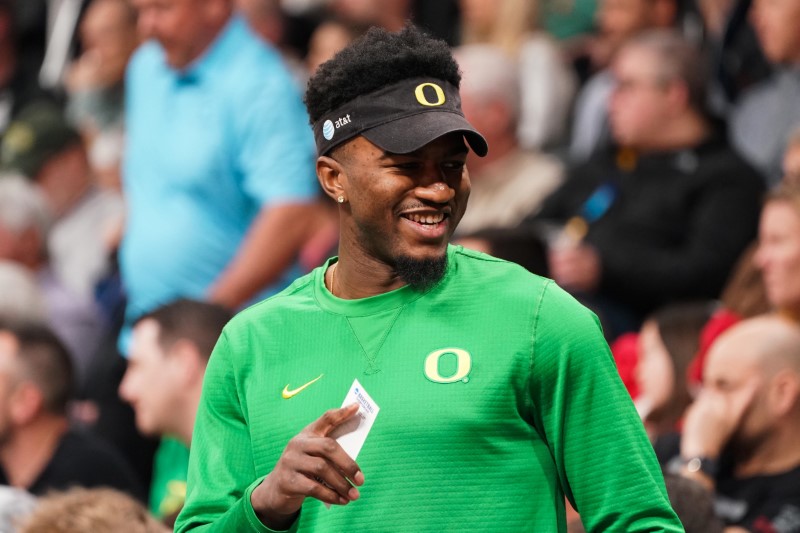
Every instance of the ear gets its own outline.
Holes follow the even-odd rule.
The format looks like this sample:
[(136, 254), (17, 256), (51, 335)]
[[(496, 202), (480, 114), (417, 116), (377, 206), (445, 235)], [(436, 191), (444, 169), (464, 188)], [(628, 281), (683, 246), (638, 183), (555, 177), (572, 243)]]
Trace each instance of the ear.
[(171, 360), (170, 363), (174, 368), (176, 379), (180, 380), (180, 386), (192, 385), (198, 382), (202, 383), (206, 367), (206, 362), (193, 342), (187, 339), (178, 339), (171, 348), (171, 352), (167, 357)]
[(20, 426), (25, 425), (37, 417), (42, 411), (44, 400), (42, 393), (31, 381), (22, 381), (16, 388), (12, 394), (10, 400), (10, 415), (15, 424)]
[(796, 409), (800, 403), (800, 375), (788, 369), (785, 369), (780, 371), (773, 377), (769, 394), (771, 407), (778, 416), (784, 416)]
[(316, 167), (316, 171), (321, 187), (329, 197), (336, 201), (339, 196), (347, 197), (345, 190), (345, 185), (347, 181), (346, 173), (344, 168), (339, 162), (328, 156), (321, 156), (317, 158)]

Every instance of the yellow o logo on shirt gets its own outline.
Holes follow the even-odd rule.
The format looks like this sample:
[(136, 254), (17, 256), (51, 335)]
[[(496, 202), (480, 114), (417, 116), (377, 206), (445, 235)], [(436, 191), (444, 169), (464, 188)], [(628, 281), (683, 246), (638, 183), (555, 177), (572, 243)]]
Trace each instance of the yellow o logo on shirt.
[[(469, 380), (468, 375), (471, 370), (471, 357), (468, 351), (456, 348), (445, 348), (433, 352), (426, 357), (424, 365), (424, 372), (427, 378), (431, 381), (445, 384), (460, 381), (466, 382)], [(439, 369), (439, 364), (440, 358), (447, 354), (451, 354), (456, 356), (457, 364), (455, 373), (447, 377), (441, 375)]]
[[(441, 87), (433, 83), (427, 82), (428, 83), (423, 83), (417, 86), (415, 90), (415, 95), (418, 102), (425, 106), (441, 106), (445, 101), (445, 94)], [(437, 99), (435, 102), (430, 102), (427, 98), (424, 92), (424, 87), (432, 87), (436, 95)]]

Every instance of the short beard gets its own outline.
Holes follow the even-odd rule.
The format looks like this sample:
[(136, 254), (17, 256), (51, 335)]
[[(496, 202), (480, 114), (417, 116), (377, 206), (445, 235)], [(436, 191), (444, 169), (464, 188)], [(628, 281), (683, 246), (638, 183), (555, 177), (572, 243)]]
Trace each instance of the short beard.
[(416, 290), (424, 291), (432, 287), (438, 283), (444, 275), (447, 269), (447, 254), (441, 255), (443, 256), (430, 259), (416, 259), (404, 256), (396, 259), (395, 264), (396, 273), (403, 280)]

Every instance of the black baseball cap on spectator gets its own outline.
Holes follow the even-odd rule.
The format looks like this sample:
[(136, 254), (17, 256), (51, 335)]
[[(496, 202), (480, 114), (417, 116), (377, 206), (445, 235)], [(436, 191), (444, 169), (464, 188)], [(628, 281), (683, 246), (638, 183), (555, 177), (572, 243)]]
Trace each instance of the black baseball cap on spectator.
[(23, 109), (7, 129), (0, 144), (0, 167), (6, 171), (16, 171), (33, 180), (44, 165), (51, 157), (82, 141), (78, 132), (68, 124), (61, 109), (51, 102), (41, 101), (30, 104)]

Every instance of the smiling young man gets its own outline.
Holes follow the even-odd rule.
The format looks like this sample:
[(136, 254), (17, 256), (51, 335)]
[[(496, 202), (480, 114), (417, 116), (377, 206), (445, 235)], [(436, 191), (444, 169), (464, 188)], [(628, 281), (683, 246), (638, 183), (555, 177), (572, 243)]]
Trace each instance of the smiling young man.
[[(305, 94), (318, 148), (317, 175), (325, 192), (338, 203), (341, 223), (339, 255), (276, 296), (241, 313), (226, 328), (210, 360), (192, 442), (186, 504), (175, 531), (426, 531), (449, 530), (566, 531), (565, 496), (578, 508), (588, 531), (683, 531), (667, 500), (656, 459), (614, 366), (594, 316), (548, 280), (531, 275), (518, 266), (447, 244), (465, 209), (470, 188), (465, 163), (468, 149), (485, 156), (486, 140), (463, 118), (458, 91), (460, 75), (447, 45), (409, 28), (397, 34), (374, 29), (321, 67)], [(346, 440), (335, 440), (343, 425), (356, 422), (367, 435), (355, 463)]]

